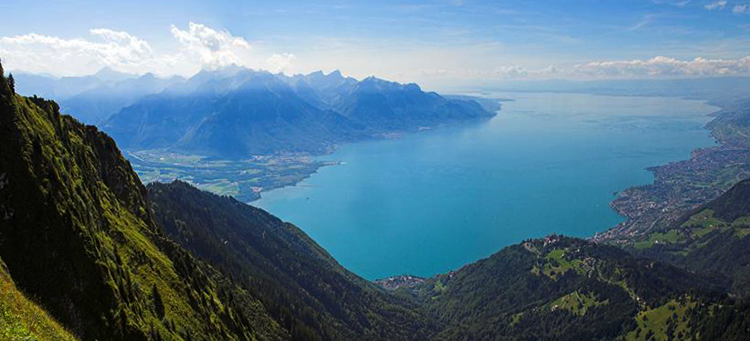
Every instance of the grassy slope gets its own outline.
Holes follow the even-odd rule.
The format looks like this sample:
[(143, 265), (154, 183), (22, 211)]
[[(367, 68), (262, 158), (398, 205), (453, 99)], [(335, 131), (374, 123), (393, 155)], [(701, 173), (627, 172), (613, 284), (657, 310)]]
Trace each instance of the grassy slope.
[(161, 339), (172, 340), (194, 339), (225, 340), (285, 339), (289, 336), (266, 312), (260, 302), (163, 236), (151, 217), (144, 188), (111, 139), (90, 126), (84, 126), (68, 116), (61, 116), (55, 102), (18, 96), (9, 91), (4, 78), (0, 77), (0, 176), (0, 217), (0, 254), (17, 286), (35, 297), (65, 326), (84, 339), (129, 340)]
[(696, 303), (686, 296), (679, 299), (673, 299), (663, 305), (641, 311), (636, 318), (637, 328), (626, 335), (624, 339), (628, 341), (643, 340), (675, 340), (686, 340), (692, 338), (688, 317), (688, 311), (696, 307)]
[(735, 293), (744, 294), (750, 293), (750, 255), (747, 251), (750, 247), (750, 179), (737, 184), (718, 198), (708, 203), (682, 219), (668, 229), (647, 235), (641, 240), (633, 241), (631, 251), (636, 254), (675, 264), (697, 272), (714, 274), (719, 282), (722, 275), (728, 280), (724, 281)]
[(5, 340), (40, 340), (63, 341), (73, 341), (77, 339), (72, 335), (39, 306), (27, 298), (14, 284), (4, 264), (0, 259), (0, 339)]

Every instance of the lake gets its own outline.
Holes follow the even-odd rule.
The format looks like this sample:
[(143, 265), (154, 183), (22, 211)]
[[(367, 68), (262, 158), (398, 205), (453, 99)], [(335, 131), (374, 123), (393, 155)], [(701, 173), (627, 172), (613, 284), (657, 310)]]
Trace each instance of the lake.
[(492, 254), (505, 246), (554, 233), (587, 238), (624, 220), (609, 207), (617, 191), (652, 181), (653, 176), (644, 168), (687, 158), (693, 148), (714, 145), (703, 125), (711, 119), (706, 115), (718, 109), (701, 101), (659, 97), (618, 97), (577, 94), (523, 93), (497, 93), (489, 97), (515, 99), (505, 103), (497, 116), (488, 121), (409, 134), (397, 139), (363, 142), (342, 146), (334, 154), (323, 156), (319, 160), (340, 161), (342, 165), (326, 167), (296, 186), (264, 192), (261, 199), (252, 203), (300, 227), (325, 248), (344, 266), (368, 280), (402, 274), (428, 276), (449, 271)]

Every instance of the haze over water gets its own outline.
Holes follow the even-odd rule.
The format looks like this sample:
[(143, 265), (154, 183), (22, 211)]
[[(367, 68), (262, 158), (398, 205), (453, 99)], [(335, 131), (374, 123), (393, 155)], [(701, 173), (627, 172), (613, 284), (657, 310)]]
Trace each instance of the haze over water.
[(505, 103), (498, 115), (490, 121), (411, 134), (398, 139), (366, 142), (342, 146), (336, 153), (318, 159), (345, 163), (320, 169), (318, 173), (298, 185), (264, 193), (261, 200), (252, 203), (300, 227), (325, 248), (345, 267), (368, 279), (408, 273), (423, 276), (446, 272), (491, 254), (508, 245), (554, 232), (585, 238), (623, 221), (609, 206), (615, 192), (652, 181), (653, 176), (644, 168), (688, 158), (692, 149), (712, 145), (713, 141), (703, 126), (711, 119), (706, 115), (718, 109), (701, 101), (659, 97), (619, 97), (578, 94), (502, 93), (492, 97), (516, 99)]

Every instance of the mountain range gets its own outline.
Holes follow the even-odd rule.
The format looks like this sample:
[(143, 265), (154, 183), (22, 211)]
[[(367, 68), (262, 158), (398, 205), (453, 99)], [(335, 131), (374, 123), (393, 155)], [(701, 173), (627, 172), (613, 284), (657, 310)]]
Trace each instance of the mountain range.
[[(109, 135), (61, 113), (55, 101), (17, 95), (0, 68), (0, 238), (0, 339), (83, 340), (655, 340), (746, 340), (750, 306), (745, 295), (750, 213), (749, 182), (742, 182), (665, 231), (657, 231), (630, 249), (554, 235), (506, 247), (493, 255), (453, 271), (420, 281), (394, 281), (411, 284), (385, 289), (346, 270), (299, 228), (232, 198), (202, 192), (183, 182), (142, 184)], [(291, 87), (265, 74), (247, 74), (264, 79), (278, 91)], [(376, 88), (405, 87), (373, 81)], [(218, 82), (215, 86), (230, 86), (230, 82)]]
[(165, 79), (159, 78), (150, 73), (140, 76), (117, 72), (107, 67), (92, 75), (80, 77), (64, 77), (58, 78), (50, 76), (21, 73), (14, 75), (19, 85), (17, 91), (22, 94), (33, 95), (58, 99), (62, 112), (75, 113), (75, 117), (82, 122), (89, 124), (98, 124), (113, 114), (144, 96), (150, 94), (158, 93), (173, 84), (184, 81), (183, 77), (175, 76)]
[(185, 81), (169, 87), (157, 94), (146, 96), (113, 115), (99, 126), (112, 135), (121, 147), (132, 150), (153, 149), (164, 149), (183, 153), (233, 159), (280, 153), (303, 153), (320, 154), (330, 150), (338, 144), (377, 137), (387, 133), (411, 131), (490, 117), (494, 115), (472, 100), (447, 99), (433, 92), (424, 92), (415, 84), (401, 84), (370, 77), (360, 81), (342, 75), (336, 71), (326, 75), (320, 72), (304, 75), (288, 76), (236, 67), (230, 67), (215, 71), (203, 71)]
[(328, 74), (319, 71), (308, 74), (288, 76), (234, 66), (229, 66), (218, 70), (202, 71), (187, 79), (177, 76), (166, 79), (158, 78), (151, 74), (140, 76), (122, 73), (106, 68), (90, 76), (53, 78), (45, 75), (20, 74), (16, 76), (21, 94), (58, 98), (62, 112), (69, 112), (84, 123), (97, 125), (113, 137), (121, 148), (132, 150), (157, 149), (222, 158), (239, 159), (251, 156), (284, 153), (322, 154), (329, 151), (338, 144), (379, 137), (389, 133), (413, 131), (491, 117), (499, 108), (483, 106), (469, 97), (447, 98), (433, 92), (425, 92), (416, 84), (401, 84), (371, 77), (359, 81), (335, 71)]

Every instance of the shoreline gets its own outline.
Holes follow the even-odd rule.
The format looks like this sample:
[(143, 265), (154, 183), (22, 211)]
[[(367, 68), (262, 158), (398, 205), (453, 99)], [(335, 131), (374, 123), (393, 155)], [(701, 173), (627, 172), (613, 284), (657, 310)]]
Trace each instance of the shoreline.
[[(310, 155), (306, 155), (306, 157), (317, 158), (335, 154), (341, 146), (361, 143), (400, 139), (408, 135), (429, 132), (444, 128), (458, 127), (473, 123), (486, 122), (497, 116), (502, 109), (498, 109), (493, 116), (474, 119), (464, 121), (457, 124), (444, 124), (433, 126), (421, 126), (414, 130), (397, 131), (385, 132), (375, 135), (368, 139), (354, 141), (343, 144), (337, 144), (331, 145), (325, 153)], [(262, 199), (262, 193), (290, 187), (295, 187), (318, 172), (322, 167), (338, 166), (346, 163), (342, 161), (316, 161), (312, 163), (319, 163), (315, 170), (310, 172), (293, 183), (285, 184), (279, 186), (269, 187), (257, 192), (258, 196), (249, 201), (243, 201), (249, 205)]]
[[(708, 187), (698, 191), (679, 189), (685, 186), (690, 186), (689, 182), (677, 184), (675, 188), (665, 189), (665, 183), (670, 182), (674, 173), (682, 173), (699, 165), (707, 163), (713, 165), (720, 163), (716, 158), (738, 158), (750, 162), (750, 149), (732, 147), (728, 146), (715, 136), (714, 130), (710, 127), (727, 107), (711, 100), (682, 96), (638, 95), (620, 95), (620, 97), (670, 97), (688, 100), (698, 100), (718, 108), (704, 115), (711, 118), (703, 127), (714, 140), (714, 145), (706, 147), (699, 147), (692, 150), (690, 158), (644, 168), (653, 174), (653, 180), (649, 183), (632, 186), (614, 193), (616, 198), (608, 203), (611, 209), (625, 220), (616, 225), (597, 232), (592, 236), (582, 238), (596, 242), (603, 242), (631, 238), (651, 230), (642, 228), (645, 223), (654, 228), (666, 210), (672, 212), (667, 222), (675, 221), (681, 215), (700, 205), (685, 203), (695, 201), (702, 203), (716, 197), (731, 185), (729, 183), (719, 187)], [(292, 183), (266, 188), (259, 192), (259, 196), (246, 203), (251, 204), (262, 199), (263, 193), (289, 187), (295, 187), (318, 172), (322, 167), (340, 165), (340, 161), (324, 161), (316, 169)], [(455, 125), (447, 125), (409, 131), (401, 131), (386, 133), (368, 140), (351, 142), (355, 143), (402, 138), (408, 134), (418, 133)], [(341, 145), (335, 145), (326, 153), (310, 156), (315, 158), (327, 155), (333, 155)], [(684, 196), (684, 200), (674, 199), (679, 195), (683, 195), (685, 191), (699, 192), (691, 196)], [(596, 96), (616, 96), (609, 94), (594, 94)], [(715, 166), (707, 166), (707, 171), (713, 171)], [(658, 204), (659, 199), (667, 204)], [(569, 93), (556, 91), (551, 93)], [(578, 91), (571, 94), (583, 94)], [(750, 178), (750, 169), (746, 174)]]
[(731, 105), (705, 100), (707, 104), (717, 106), (719, 110), (707, 114), (711, 119), (704, 127), (715, 141), (715, 146), (694, 149), (688, 159), (671, 162), (646, 168), (655, 176), (651, 183), (631, 187), (619, 192), (609, 206), (616, 212), (626, 220), (587, 239), (599, 243), (611, 243), (621, 245), (628, 245), (652, 232), (668, 228), (684, 215), (717, 197), (737, 182), (750, 176), (750, 146), (742, 145), (731, 141), (734, 136), (720, 136), (719, 132), (732, 122), (722, 122), (723, 116), (732, 113)]

